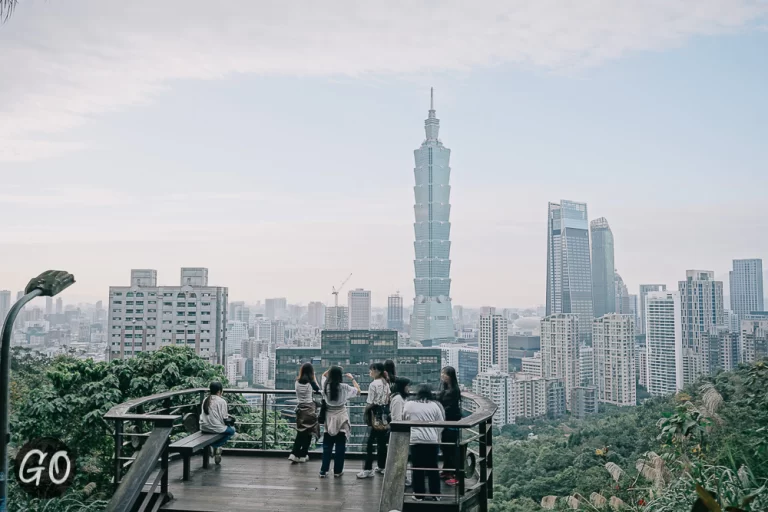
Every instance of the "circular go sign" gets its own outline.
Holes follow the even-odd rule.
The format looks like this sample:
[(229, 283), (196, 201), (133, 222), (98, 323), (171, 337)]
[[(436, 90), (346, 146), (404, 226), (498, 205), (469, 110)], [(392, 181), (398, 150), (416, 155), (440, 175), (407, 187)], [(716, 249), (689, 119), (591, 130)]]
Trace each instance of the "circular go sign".
[(61, 497), (73, 482), (75, 475), (75, 455), (63, 442), (53, 438), (40, 438), (29, 442), (23, 446), (16, 456), (15, 461), (15, 474), (18, 485), (25, 491), (32, 496), (43, 499)]

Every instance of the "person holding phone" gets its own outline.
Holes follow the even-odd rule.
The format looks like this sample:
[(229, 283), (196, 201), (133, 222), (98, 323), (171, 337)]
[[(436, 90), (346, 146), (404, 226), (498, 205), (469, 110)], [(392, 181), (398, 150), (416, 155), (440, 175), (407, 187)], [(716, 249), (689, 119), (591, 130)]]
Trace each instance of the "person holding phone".
[(341, 477), (344, 469), (344, 458), (346, 451), (346, 444), (351, 434), (351, 425), (347, 408), (347, 400), (360, 395), (360, 387), (352, 375), (347, 372), (346, 377), (351, 381), (352, 385), (342, 382), (342, 368), (338, 366), (331, 366), (322, 376), (321, 388), (326, 405), (325, 432), (323, 438), (323, 453), (320, 474), (320, 478), (326, 478), (329, 470), (332, 454), (334, 463), (334, 477)]

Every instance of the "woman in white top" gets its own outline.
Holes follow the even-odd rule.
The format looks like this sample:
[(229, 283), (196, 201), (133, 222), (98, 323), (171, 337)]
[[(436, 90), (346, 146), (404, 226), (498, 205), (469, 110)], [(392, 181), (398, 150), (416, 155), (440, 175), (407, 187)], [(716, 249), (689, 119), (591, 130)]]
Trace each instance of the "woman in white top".
[(323, 439), (323, 453), (320, 474), (320, 478), (325, 478), (330, 467), (331, 458), (335, 446), (334, 467), (334, 476), (339, 477), (343, 474), (344, 462), (344, 457), (346, 450), (346, 443), (351, 433), (351, 426), (346, 404), (347, 400), (360, 395), (360, 387), (351, 374), (347, 373), (346, 377), (352, 381), (353, 387), (342, 382), (342, 369), (338, 366), (332, 366), (323, 374), (321, 386), (324, 399), (326, 403), (325, 433)]
[[(428, 477), (429, 487), (429, 493), (435, 495), (440, 494), (440, 477), (438, 471), (438, 462), (440, 435), (441, 428), (425, 427), (411, 427), (411, 452), (412, 464), (414, 468), (421, 468), (412, 470), (413, 480), (414, 499), (418, 501), (426, 500), (435, 501), (434, 497), (417, 496), (425, 494), (424, 477)], [(405, 404), (403, 417), (406, 421), (429, 422), (445, 422), (445, 413), (441, 404), (433, 400), (432, 389), (427, 385), (423, 385), (419, 388), (416, 401), (410, 401)]]
[(377, 362), (370, 365), (369, 371), (372, 381), (369, 386), (365, 414), (367, 422), (370, 427), (366, 451), (366, 457), (363, 470), (356, 475), (359, 479), (370, 478), (374, 476), (373, 464), (374, 454), (374, 446), (376, 446), (377, 467), (375, 471), (384, 474), (387, 455), (387, 445), (389, 438), (389, 431), (388, 426), (390, 388), (385, 376), (385, 367), (383, 363)]
[(309, 448), (313, 436), (318, 440), (320, 435), (317, 411), (313, 396), (314, 391), (320, 392), (320, 388), (316, 381), (313, 366), (308, 362), (302, 365), (295, 383), (295, 389), (298, 403), (296, 409), (296, 435), (292, 451), (288, 459), (293, 463), (302, 462), (307, 462)]
[(222, 397), (223, 387), (220, 382), (212, 382), (209, 387), (210, 393), (208, 397), (203, 401), (200, 419), (200, 429), (202, 432), (215, 433), (224, 433), (225, 437), (210, 446), (211, 453), (215, 458), (215, 464), (220, 465), (223, 445), (236, 434), (234, 427), (226, 425), (225, 421), (229, 418), (227, 403)]

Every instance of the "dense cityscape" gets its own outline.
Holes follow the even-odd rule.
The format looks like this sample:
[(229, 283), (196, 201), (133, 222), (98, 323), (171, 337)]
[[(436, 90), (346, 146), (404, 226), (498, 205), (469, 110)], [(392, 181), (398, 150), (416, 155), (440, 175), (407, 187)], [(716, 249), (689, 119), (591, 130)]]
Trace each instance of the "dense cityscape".
[[(128, 358), (169, 345), (187, 346), (212, 363), (223, 365), (232, 386), (291, 389), (298, 367), (306, 361), (324, 369), (335, 363), (360, 368), (356, 373), (364, 384), (369, 362), (393, 358), (414, 383), (435, 383), (443, 366), (456, 368), (460, 385), (492, 400), (498, 407), (493, 423), (500, 427), (523, 419), (556, 418), (569, 414), (578, 419), (598, 412), (601, 403), (624, 407), (638, 405), (645, 397), (670, 395), (705, 376), (768, 356), (768, 312), (764, 311), (762, 259), (735, 259), (730, 274), (730, 308), (725, 307), (723, 282), (716, 280), (714, 270), (681, 270), (681, 280), (675, 284), (641, 284), (633, 295), (616, 269), (613, 233), (607, 218), (588, 219), (587, 204), (566, 200), (548, 204), (546, 260), (546, 305), (526, 308), (483, 307), (472, 309), (450, 303), (450, 150), (438, 139), (439, 125), (432, 92), (423, 143), (415, 152), (414, 297), (412, 307), (406, 307), (399, 291), (387, 297), (387, 308), (373, 308), (369, 289), (351, 287), (352, 273), (331, 287), (332, 303), (290, 304), (284, 296), (254, 303), (230, 300), (227, 287), (210, 285), (208, 268), (181, 268), (178, 284), (162, 285), (155, 269), (131, 269), (129, 283), (109, 287), (109, 301), (74, 305), (47, 297), (45, 307), (31, 306), (22, 311), (13, 331), (12, 343), (51, 356), (66, 354), (101, 361)], [(5, 318), (14, 294), (0, 290), (0, 318)], [(347, 306), (339, 305), (338, 295), (347, 294)]]

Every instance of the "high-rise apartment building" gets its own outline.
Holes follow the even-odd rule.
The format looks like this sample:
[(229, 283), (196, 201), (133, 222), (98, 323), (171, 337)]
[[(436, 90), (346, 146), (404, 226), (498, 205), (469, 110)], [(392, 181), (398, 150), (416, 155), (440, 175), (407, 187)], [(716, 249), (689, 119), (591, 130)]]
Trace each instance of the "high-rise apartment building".
[(636, 406), (636, 387), (634, 321), (632, 315), (614, 314), (608, 314), (593, 321), (594, 379), (598, 401), (619, 406)]
[[(7, 315), (11, 307), (11, 292), (8, 290), (2, 290), (0, 293), (0, 325), (2, 326)], [(2, 330), (2, 327), (0, 327), (0, 330)]]
[(586, 386), (593, 386), (595, 383), (595, 363), (594, 340), (592, 346), (582, 345), (579, 349), (579, 385)]
[(271, 342), (272, 338), (272, 322), (266, 317), (258, 317), (254, 324), (254, 331), (255, 339), (259, 341), (266, 341)]
[(349, 326), (349, 309), (345, 306), (333, 306), (325, 308), (325, 330), (348, 330)]
[(710, 332), (709, 337), (709, 374), (715, 374), (718, 370), (728, 371), (732, 370), (739, 364), (739, 358), (740, 332), (730, 330), (729, 326), (724, 325), (717, 327)]
[(662, 284), (641, 284), (639, 287), (639, 309), (640, 323), (639, 334), (646, 334), (646, 317), (645, 319), (646, 304), (645, 300), (648, 293), (653, 292), (661, 292), (666, 291), (666, 285)]
[(524, 373), (538, 376), (542, 376), (542, 368), (541, 353), (536, 351), (532, 357), (521, 357), (521, 369), (522, 373)]
[(646, 388), (648, 387), (647, 378), (647, 353), (644, 345), (635, 345), (635, 372), (638, 384)]
[(596, 414), (598, 411), (598, 407), (597, 388), (592, 386), (578, 386), (572, 390), (571, 407), (572, 415), (578, 419), (582, 419), (591, 414)]
[(741, 321), (741, 329), (739, 347), (739, 358), (741, 363), (750, 364), (763, 358), (768, 357), (768, 315), (762, 316), (755, 316), (749, 315), (748, 318)]
[(425, 124), (426, 138), (418, 149), (414, 150), (415, 164), (414, 172), (415, 220), (414, 226), (415, 234), (414, 284), (415, 290), (414, 306), (411, 317), (411, 339), (417, 342), (432, 340), (432, 345), (455, 340), (450, 293), (450, 170), (450, 150), (438, 139), (439, 121), (436, 117), (433, 100)]
[(639, 324), (640, 320), (639, 313), (639, 302), (638, 295), (634, 294), (629, 294), (629, 314), (633, 316), (634, 321), (635, 325), (635, 331), (637, 335), (640, 331), (640, 327)]
[(308, 303), (308, 321), (309, 325), (320, 328), (324, 326), (325, 320), (325, 313), (326, 309), (324, 303), (316, 301)]
[(45, 302), (45, 315), (49, 315), (53, 314), (53, 298), (51, 297), (46, 297)]
[(349, 323), (349, 330), (369, 330), (371, 325), (371, 291), (358, 288), (358, 289), (348, 291)]
[(614, 288), (614, 271), (615, 267), (614, 254), (614, 241), (612, 232), (606, 218), (598, 218), (590, 222), (590, 229), (592, 241), (592, 288), (594, 316), (598, 318), (606, 314), (616, 312), (616, 300)]
[(119, 359), (131, 357), (141, 352), (153, 351), (167, 345), (183, 345), (194, 349), (197, 354), (216, 364), (224, 364), (227, 332), (228, 288), (208, 286), (207, 269), (197, 268), (181, 269), (181, 286), (157, 286), (157, 271), (144, 269), (131, 270), (131, 286), (110, 286), (108, 322), (109, 359)]
[(387, 328), (402, 331), (404, 327), (403, 316), (403, 300), (399, 293), (397, 293), (388, 297), (387, 319)]
[[(243, 341), (247, 341), (249, 338), (247, 323), (240, 321), (230, 321), (227, 325), (226, 355), (231, 355), (237, 353), (241, 350)], [(245, 355), (241, 354), (245, 359)]]
[(750, 313), (764, 311), (763, 269), (762, 268), (762, 259), (742, 259), (738, 260), (733, 260), (733, 270), (729, 273), (730, 289), (730, 303), (731, 309), (739, 318), (743, 318)]
[(589, 231), (586, 204), (563, 200), (560, 204), (549, 202), (548, 215), (547, 275), (547, 301), (546, 312), (547, 316), (562, 314), (573, 314), (579, 317), (577, 324), (580, 341), (587, 342), (591, 336), (591, 321), (593, 317), (592, 284), (592, 272), (590, 252)]
[[(541, 322), (540, 345), (542, 364), (542, 376), (547, 379), (553, 378), (562, 379), (564, 383), (566, 402), (566, 408), (570, 410), (570, 402), (573, 389), (580, 384), (579, 369), (579, 316), (572, 314), (555, 314), (543, 318)], [(588, 322), (591, 326), (591, 317)]]
[(285, 324), (282, 320), (277, 320), (272, 323), (272, 332), (271, 330), (272, 339), (271, 339), (273, 346), (277, 347), (285, 345), (285, 337), (286, 333)]
[(479, 322), (478, 338), (479, 358), (479, 363), (478, 372), (483, 373), (495, 365), (502, 373), (507, 373), (509, 368), (508, 363), (508, 337), (507, 333), (508, 327), (507, 321), (502, 315), (496, 314), (495, 308), (490, 308), (489, 314), (481, 315)]
[(624, 315), (630, 315), (631, 311), (630, 296), (628, 292), (628, 289), (619, 273), (615, 272), (615, 306), (616, 304), (615, 312)]
[(265, 300), (265, 316), (269, 319), (273, 321), (280, 318), (286, 314), (287, 306), (287, 302), (286, 298), (269, 298)]
[(59, 296), (56, 301), (56, 314), (58, 315), (63, 314), (63, 299)]
[(523, 373), (508, 374), (501, 371), (495, 366), (486, 371), (478, 374), (473, 383), (473, 391), (495, 403), (498, 407), (493, 419), (495, 426), (500, 427), (504, 425), (516, 423), (517, 419), (531, 419), (545, 416), (547, 412), (547, 394), (546, 381), (542, 377)]
[(683, 357), (683, 368), (684, 384), (692, 383), (701, 376), (710, 374), (709, 339), (709, 334), (717, 326), (726, 325), (723, 303), (723, 282), (714, 280), (714, 271), (687, 270), (685, 281), (679, 281), (679, 289), (681, 297), (682, 309)]
[(646, 382), (648, 392), (653, 396), (663, 396), (675, 393), (684, 386), (683, 362), (682, 306), (679, 292), (655, 291), (649, 291), (644, 296), (646, 309), (644, 315), (646, 322)]

